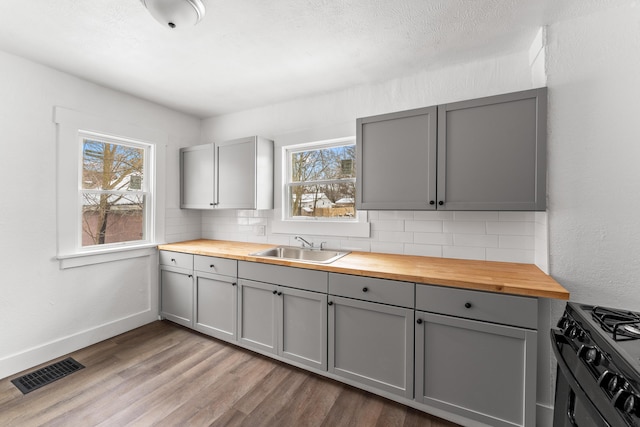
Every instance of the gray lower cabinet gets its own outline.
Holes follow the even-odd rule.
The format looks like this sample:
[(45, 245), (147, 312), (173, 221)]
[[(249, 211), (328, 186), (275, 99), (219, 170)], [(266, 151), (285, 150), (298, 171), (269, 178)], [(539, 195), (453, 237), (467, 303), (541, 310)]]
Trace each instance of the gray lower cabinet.
[(184, 326), (191, 327), (193, 319), (193, 277), (192, 272), (173, 267), (161, 267), (161, 315), (167, 319)]
[(329, 372), (353, 381), (411, 399), (413, 395), (413, 350), (414, 346), (413, 327), (414, 311), (411, 309), (329, 295), (329, 334)]
[(494, 426), (535, 426), (536, 354), (537, 333), (531, 330), (422, 312), (416, 313), (415, 345), (416, 383), (416, 401)]
[(159, 255), (160, 263), (160, 314), (162, 317), (187, 327), (192, 327), (193, 323), (193, 297), (194, 293), (193, 288), (193, 255), (166, 251), (161, 251)]
[(238, 317), (238, 341), (244, 346), (265, 352), (275, 354), (286, 359), (321, 370), (327, 370), (327, 298), (326, 294), (248, 280), (239, 279)]
[(193, 329), (219, 339), (234, 342), (237, 338), (237, 260), (226, 259), (196, 255), (194, 259), (195, 285), (194, 302), (195, 311)]

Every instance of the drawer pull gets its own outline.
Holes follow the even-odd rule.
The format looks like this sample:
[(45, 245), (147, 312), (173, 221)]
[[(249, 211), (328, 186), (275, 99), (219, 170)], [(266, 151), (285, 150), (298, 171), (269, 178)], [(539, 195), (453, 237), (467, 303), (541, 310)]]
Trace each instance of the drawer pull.
[(234, 282), (230, 284), (233, 286), (236, 286), (237, 284), (238, 283)]
[(363, 287), (362, 291), (366, 293), (367, 291), (368, 293), (368, 288), (367, 287)]
[(327, 305), (328, 304), (330, 306), (334, 305), (333, 304), (333, 301), (328, 301)]
[(277, 295), (280, 296), (282, 295), (282, 292), (277, 292)]
[(472, 304), (470, 302), (466, 302), (464, 305), (466, 309), (467, 308), (468, 309), (472, 307)]
[(210, 264), (210, 268), (215, 268), (215, 265), (214, 264)]
[(422, 324), (423, 322), (423, 320), (421, 319), (417, 319), (416, 322), (418, 324)]
[(171, 262), (175, 262), (174, 263), (176, 262), (175, 258), (171, 258)]
[(278, 291), (277, 290), (273, 290), (272, 292), (274, 295), (277, 294)]

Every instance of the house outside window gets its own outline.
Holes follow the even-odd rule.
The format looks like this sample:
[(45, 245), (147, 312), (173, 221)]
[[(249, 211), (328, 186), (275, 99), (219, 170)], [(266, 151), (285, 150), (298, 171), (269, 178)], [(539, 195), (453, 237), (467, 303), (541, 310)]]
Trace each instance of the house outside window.
[(152, 185), (149, 170), (149, 162), (152, 155), (152, 145), (107, 136), (81, 133), (82, 169), (79, 186), (81, 207), (80, 234), (81, 238), (80, 247), (85, 248), (115, 245), (137, 244), (148, 241), (151, 233), (149, 226), (152, 213), (151, 192)]
[(286, 147), (287, 170), (285, 188), (286, 219), (297, 220), (354, 221), (357, 214), (355, 207), (355, 182), (356, 178), (355, 161), (355, 141), (352, 137), (328, 142), (303, 144)]

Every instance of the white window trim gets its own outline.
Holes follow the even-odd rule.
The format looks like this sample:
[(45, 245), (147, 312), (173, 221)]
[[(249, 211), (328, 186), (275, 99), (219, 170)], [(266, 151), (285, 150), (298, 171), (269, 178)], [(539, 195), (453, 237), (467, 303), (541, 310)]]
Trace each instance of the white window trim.
[[(163, 132), (95, 116), (60, 107), (54, 107), (54, 121), (57, 125), (57, 252), (56, 257), (60, 262), (61, 269), (107, 262), (139, 256), (150, 256), (157, 241), (163, 238), (164, 222), (163, 218), (164, 198), (157, 189), (164, 188), (164, 175), (157, 173), (156, 165), (165, 164), (165, 150), (167, 135)], [(82, 150), (80, 142), (83, 134), (104, 135), (115, 140), (136, 141), (153, 146), (152, 155), (156, 159), (150, 159), (149, 170), (154, 188), (149, 188), (153, 196), (149, 206), (155, 213), (152, 217), (148, 230), (149, 234), (144, 241), (127, 242), (96, 246), (82, 247), (79, 215), (81, 203), (78, 177), (81, 176)]]
[[(319, 130), (298, 132), (282, 135), (274, 139), (275, 152), (282, 154), (274, 156), (274, 218), (271, 225), (271, 232), (278, 234), (301, 234), (325, 236), (356, 237), (370, 237), (370, 225), (368, 221), (367, 211), (358, 210), (354, 220), (330, 220), (317, 218), (300, 220), (296, 219), (290, 219), (286, 217), (287, 201), (285, 195), (287, 191), (288, 151), (303, 146), (311, 148), (332, 145), (342, 141), (355, 140), (353, 123), (343, 123)], [(301, 141), (311, 141), (311, 143), (301, 143)]]

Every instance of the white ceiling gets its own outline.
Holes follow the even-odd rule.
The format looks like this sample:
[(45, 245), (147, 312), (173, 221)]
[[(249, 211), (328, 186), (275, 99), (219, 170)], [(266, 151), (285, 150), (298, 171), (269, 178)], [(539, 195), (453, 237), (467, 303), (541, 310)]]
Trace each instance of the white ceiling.
[(179, 30), (165, 28), (155, 21), (138, 0), (0, 0), (0, 49), (41, 63), (88, 80), (201, 117), (207, 117), (388, 79), (496, 54), (503, 54), (527, 49), (540, 26), (612, 7), (620, 0), (221, 0), (203, 0), (208, 10), (202, 22), (195, 27)]

